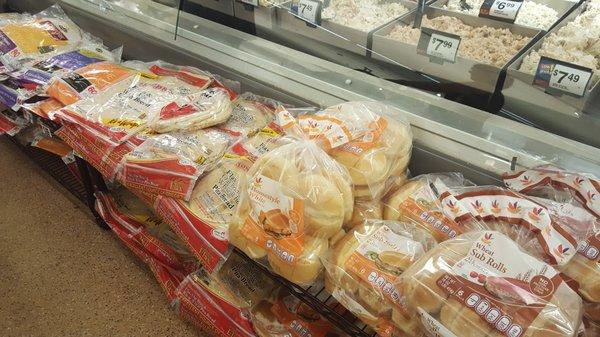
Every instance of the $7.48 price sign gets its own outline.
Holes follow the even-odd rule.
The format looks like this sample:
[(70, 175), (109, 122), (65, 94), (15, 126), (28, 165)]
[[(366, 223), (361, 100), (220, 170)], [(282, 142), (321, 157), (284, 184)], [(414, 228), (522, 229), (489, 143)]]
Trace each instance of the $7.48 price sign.
[(589, 82), (592, 76), (592, 71), (589, 69), (550, 58), (542, 57), (539, 62), (537, 71), (533, 83), (546, 87), (546, 92), (550, 93), (555, 92), (564, 93), (580, 97), (584, 96)]
[(295, 2), (296, 7), (295, 14), (299, 16), (302, 19), (312, 24), (317, 25), (321, 25), (321, 18), (322, 4), (320, 1), (312, 0), (299, 0)]
[(461, 40), (459, 36), (438, 31), (423, 27), (422, 30), (420, 39), (417, 48), (420, 54), (425, 54), (431, 57), (443, 60), (444, 61), (455, 62), (459, 46)]

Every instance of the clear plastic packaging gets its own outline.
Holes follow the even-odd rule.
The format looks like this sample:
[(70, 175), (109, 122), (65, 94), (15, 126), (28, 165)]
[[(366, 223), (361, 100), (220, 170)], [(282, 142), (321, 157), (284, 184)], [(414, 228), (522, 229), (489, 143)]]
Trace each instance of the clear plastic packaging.
[(366, 220), (363, 224), (355, 227), (334, 245), (326, 256), (322, 259), (326, 269), (325, 285), (328, 291), (351, 312), (373, 328), (381, 336), (395, 336), (399, 333), (392, 323), (392, 313), (400, 303), (400, 293), (395, 287), (396, 279), (410, 266), (436, 245), (436, 240), (426, 231), (416, 226), (395, 221), (383, 220)]
[(132, 151), (124, 156), (119, 178), (122, 183), (129, 187), (178, 199), (189, 200), (193, 189), (199, 176), (212, 169), (225, 153), (230, 141), (229, 136), (225, 133), (216, 129), (201, 130), (154, 135), (150, 136)]
[[(443, 242), (406, 270), (398, 279), (397, 286), (402, 296), (401, 301), (402, 305), (395, 320), (408, 336), (453, 336), (470, 337), (491, 336), (495, 337), (508, 336), (547, 337), (569, 336), (574, 337), (578, 335), (582, 318), (582, 300), (565, 282), (558, 271), (551, 266), (527, 254), (511, 239), (499, 232), (493, 231), (474, 231), (459, 236), (455, 239)], [(407, 320), (415, 324), (404, 324)]]
[(46, 98), (46, 99), (31, 103), (25, 103), (21, 105), (23, 110), (36, 115), (45, 119), (49, 119), (52, 114), (64, 107), (64, 105), (58, 101), (52, 98)]
[(448, 174), (429, 174), (418, 176), (409, 180), (406, 184), (387, 194), (383, 201), (383, 219), (390, 220), (397, 220), (405, 223), (409, 223), (427, 230), (438, 242), (441, 242), (453, 238), (467, 231), (485, 229), (486, 227), (477, 222), (472, 222), (464, 224), (455, 222), (452, 218), (445, 215), (441, 203), (438, 199), (438, 193), (433, 186), (433, 182), (439, 179), (443, 181), (453, 181), (459, 184), (471, 184), (462, 178), (459, 174), (450, 173)]
[(20, 132), (28, 123), (25, 119), (19, 116), (18, 114), (11, 110), (5, 110), (0, 113), (0, 135), (6, 134), (10, 136), (13, 136)]
[(365, 220), (379, 220), (383, 219), (383, 212), (384, 206), (382, 202), (378, 200), (367, 200), (355, 199), (354, 208), (352, 216), (349, 222), (344, 224), (344, 229), (349, 230), (363, 224)]
[(71, 21), (58, 5), (55, 5), (35, 15), (10, 16), (0, 21), (0, 36), (2, 40), (2, 45), (0, 49), (0, 62), (9, 70), (16, 70), (25, 64), (48, 58), (66, 51), (76, 49), (82, 42), (90, 37)]
[(221, 129), (228, 132), (237, 137), (250, 137), (257, 133), (264, 128), (273, 120), (276, 109), (282, 105), (280, 102), (247, 92), (236, 98), (233, 104), (232, 114), (226, 122), (218, 126)]
[(396, 114), (386, 105), (375, 102), (348, 102), (333, 106), (311, 115), (304, 115), (299, 118), (300, 124), (309, 137), (319, 139), (328, 151), (329, 155), (349, 170), (353, 185), (353, 193), (356, 198), (373, 200), (383, 196), (389, 184), (393, 183), (397, 176), (405, 176), (407, 167), (410, 159), (412, 146), (412, 132), (409, 124)]
[[(277, 273), (295, 283), (306, 285), (311, 284), (319, 275), (323, 267), (319, 258), (327, 251), (330, 239), (341, 231), (343, 223), (351, 219), (354, 203), (349, 175), (346, 169), (329, 157), (317, 143), (311, 140), (294, 138), (287, 144), (278, 147), (258, 158), (248, 173), (248, 187), (238, 208), (240, 222), (234, 220), (230, 226), (230, 239), (232, 243), (252, 257), (257, 259), (267, 257), (268, 264)], [(278, 111), (278, 124), (291, 136), (303, 136), (295, 120), (286, 110)]]

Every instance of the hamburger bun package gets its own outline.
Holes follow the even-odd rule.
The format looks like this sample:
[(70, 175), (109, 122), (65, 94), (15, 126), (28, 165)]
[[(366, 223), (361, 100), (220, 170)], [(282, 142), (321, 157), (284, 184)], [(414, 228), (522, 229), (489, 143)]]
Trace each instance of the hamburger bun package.
[(365, 220), (363, 224), (355, 227), (336, 243), (322, 259), (326, 269), (325, 282), (328, 291), (351, 312), (364, 322), (372, 327), (381, 336), (394, 336), (398, 334), (398, 330), (392, 322), (393, 312), (400, 303), (401, 294), (395, 287), (396, 279), (410, 266), (436, 245), (435, 239), (424, 229), (396, 221), (376, 220)]
[(406, 122), (388, 106), (377, 102), (347, 102), (327, 108), (314, 114), (299, 116), (299, 123), (305, 131), (311, 138), (320, 140), (330, 156), (347, 169), (351, 177), (353, 185), (353, 193), (356, 198), (372, 200), (381, 197), (396, 176), (404, 176), (410, 159), (412, 144), (412, 134), (410, 125)]
[(342, 228), (343, 223), (351, 219), (354, 201), (352, 196), (351, 179), (346, 169), (327, 155), (317, 142), (308, 139), (289, 112), (284, 110), (279, 110), (277, 118), (278, 123), (289, 138), (289, 142), (274, 149), (258, 158), (248, 172), (248, 186), (243, 196), (245, 200), (238, 206), (239, 221), (234, 221), (230, 227), (230, 237), (237, 237), (232, 243), (255, 259), (264, 258), (274, 271), (289, 280), (298, 284), (309, 285), (318, 277), (322, 268), (319, 256), (324, 254), (329, 246), (329, 239), (337, 235)]
[[(220, 88), (212, 89), (216, 94), (205, 95), (205, 90), (212, 82), (210, 75), (194, 68), (171, 65), (160, 61), (148, 63), (130, 61), (120, 65), (111, 65), (102, 62), (90, 65), (95, 68), (108, 66), (105, 72), (107, 87), (103, 89), (97, 88), (97, 93), (63, 108), (55, 115), (65, 120), (80, 124), (116, 145), (120, 144), (147, 128), (152, 129), (152, 123), (172, 122), (172, 118), (181, 118), (193, 115), (198, 111), (213, 105), (230, 105), (229, 97), (225, 89)], [(189, 131), (196, 130), (188, 122), (182, 128), (189, 127)], [(169, 130), (179, 130), (175, 126)]]
[[(408, 336), (447, 336), (478, 337), (482, 336), (505, 337), (516, 336), (539, 337), (578, 336), (582, 322), (582, 300), (566, 283), (556, 269), (522, 250), (513, 240), (498, 231), (473, 231), (444, 242), (431, 250), (416, 263), (410, 266), (399, 278), (396, 285), (401, 294), (401, 305), (394, 320)], [(407, 319), (417, 324), (404, 325)]]
[(384, 206), (382, 202), (378, 200), (367, 200), (355, 199), (354, 208), (352, 216), (349, 222), (344, 224), (344, 229), (349, 230), (363, 224), (365, 220), (371, 219), (375, 220), (379, 220), (383, 219), (383, 212)]
[(230, 138), (226, 133), (216, 129), (200, 130), (151, 135), (131, 152), (124, 156), (119, 178), (124, 185), (137, 189), (178, 199), (189, 200), (193, 189), (199, 176), (211, 170), (222, 157), (229, 146)]
[(0, 35), (2, 39), (2, 45), (0, 49), (0, 62), (3, 66), (3, 72), (17, 70), (25, 65), (39, 61), (70, 50), (74, 50), (83, 42), (92, 38), (73, 23), (57, 4), (35, 15), (24, 14), (7, 16), (0, 20)]
[(532, 197), (539, 201), (547, 200), (544, 202), (552, 206), (553, 213), (564, 219), (564, 223), (574, 232), (579, 233), (578, 238), (577, 253), (562, 271), (577, 282), (576, 288), (584, 300), (594, 303), (600, 303), (600, 206), (598, 202), (600, 191), (600, 180), (593, 175), (570, 172), (553, 166), (547, 165), (512, 174), (503, 175), (504, 183), (510, 188), (529, 195), (552, 199), (550, 200)]
[(450, 173), (446, 174), (429, 174), (418, 176), (410, 180), (404, 185), (388, 193), (383, 200), (383, 219), (388, 220), (395, 220), (420, 227), (426, 230), (439, 242), (453, 238), (462, 233), (472, 230), (481, 229), (487, 228), (478, 222), (473, 222), (465, 224), (455, 222), (452, 218), (445, 215), (441, 203), (438, 199), (438, 194), (433, 185), (434, 181), (438, 180), (455, 182), (455, 184), (468, 185), (471, 184), (458, 174)]

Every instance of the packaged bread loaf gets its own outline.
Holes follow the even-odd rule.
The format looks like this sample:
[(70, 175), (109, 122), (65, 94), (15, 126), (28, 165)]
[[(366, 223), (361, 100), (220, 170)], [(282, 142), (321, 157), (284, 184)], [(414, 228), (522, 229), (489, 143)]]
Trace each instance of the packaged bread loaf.
[(9, 70), (16, 70), (25, 64), (48, 58), (63, 52), (76, 49), (79, 44), (90, 37), (71, 21), (57, 4), (35, 15), (26, 15), (12, 16), (0, 21), (0, 34), (2, 38), (2, 45), (0, 49), (0, 62)]
[(547, 337), (577, 336), (581, 324), (582, 310), (581, 298), (565, 283), (558, 271), (551, 266), (529, 255), (507, 236), (495, 231), (473, 231), (441, 243), (405, 271), (396, 282), (402, 296), (401, 317), (416, 320), (417, 326), (411, 331), (398, 324), (410, 336), (453, 336), (470, 337), (491, 336), (495, 337), (508, 336)]
[[(247, 202), (240, 203), (240, 218), (244, 221), (234, 222), (230, 228), (230, 235), (241, 239), (232, 243), (255, 258), (267, 256), (268, 263), (274, 271), (291, 281), (300, 284), (311, 284), (319, 274), (322, 268), (319, 257), (328, 249), (330, 239), (340, 232), (345, 221), (349, 221), (352, 215), (353, 201), (350, 178), (346, 169), (330, 158), (316, 142), (306, 139), (293, 139), (287, 144), (280, 146), (258, 158), (248, 173), (248, 187), (245, 195)], [(281, 111), (278, 119), (281, 125), (288, 125), (293, 128), (295, 121), (287, 111)]]
[(325, 282), (327, 290), (352, 313), (369, 325), (382, 336), (392, 336), (397, 335), (396, 328), (392, 323), (392, 313), (399, 304), (400, 294), (395, 287), (396, 280), (409, 266), (415, 262), (436, 244), (435, 239), (426, 231), (419, 227), (395, 221), (377, 220), (366, 220), (363, 224), (355, 227), (333, 246), (330, 251), (323, 259), (326, 270)]
[(348, 170), (352, 179), (354, 197), (364, 199), (375, 199), (383, 195), (391, 177), (404, 176), (410, 159), (412, 144), (412, 136), (410, 125), (387, 106), (376, 102), (349, 102), (330, 107), (313, 115), (304, 115), (299, 118), (299, 122), (308, 135), (321, 141), (331, 156)]
[(486, 227), (477, 222), (465, 224), (460, 224), (444, 214), (441, 203), (438, 199), (437, 191), (433, 189), (432, 184), (436, 179), (455, 181), (462, 184), (469, 184), (459, 174), (430, 174), (418, 176), (409, 180), (406, 184), (387, 194), (383, 201), (383, 219), (390, 220), (397, 220), (405, 223), (409, 223), (427, 230), (439, 242), (453, 238), (464, 232), (476, 229), (483, 229)]

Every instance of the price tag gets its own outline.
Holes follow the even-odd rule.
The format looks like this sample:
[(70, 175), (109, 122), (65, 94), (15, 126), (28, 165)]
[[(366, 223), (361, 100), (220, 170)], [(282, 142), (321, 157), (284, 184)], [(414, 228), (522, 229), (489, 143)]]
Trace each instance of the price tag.
[(446, 61), (454, 63), (456, 61), (456, 57), (461, 40), (460, 36), (439, 31), (433, 30), (422, 26), (419, 42), (417, 48), (419, 54), (428, 55), (432, 61), (439, 63)]
[(240, 2), (257, 7), (259, 4), (259, 0), (239, 0)]
[(480, 8), (479, 17), (487, 17), (498, 20), (507, 22), (514, 23), (518, 13), (523, 3), (522, 1), (514, 0), (485, 0)]
[(321, 25), (321, 20), (322, 4), (320, 1), (310, 0), (298, 0), (295, 4), (295, 8), (293, 9), (294, 13), (307, 22), (316, 25)]
[(567, 94), (578, 97), (584, 96), (592, 76), (592, 70), (588, 68), (542, 56), (538, 65), (533, 84), (545, 88), (547, 93), (554, 94)]

